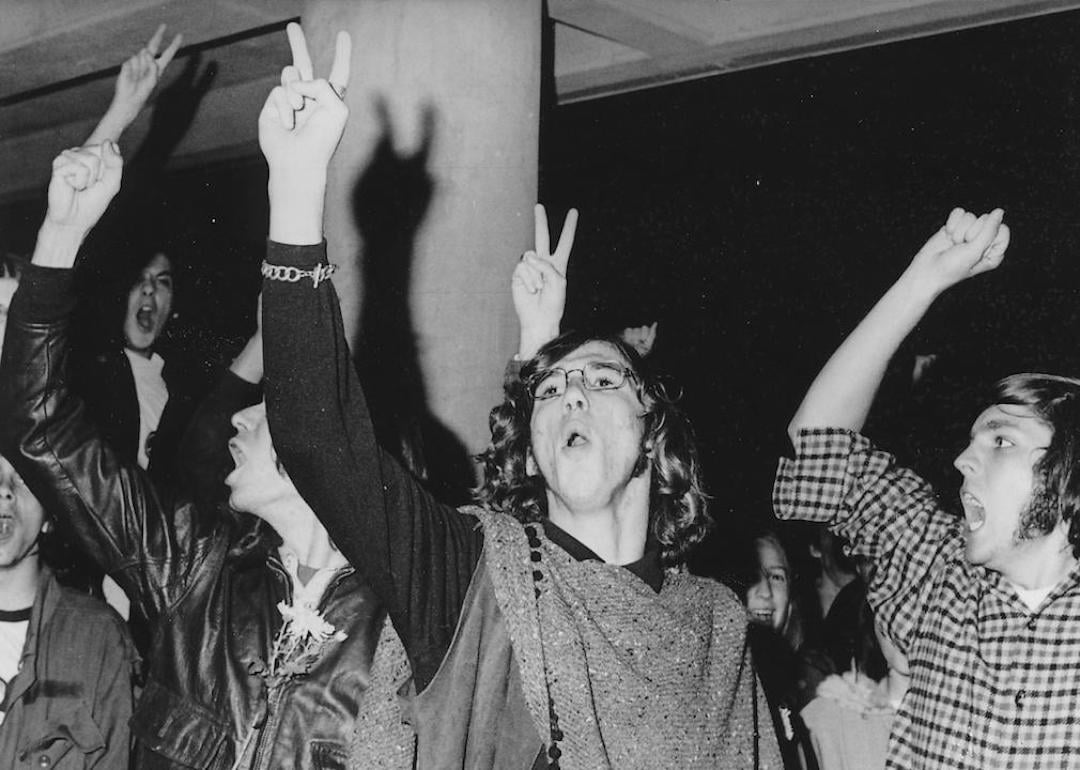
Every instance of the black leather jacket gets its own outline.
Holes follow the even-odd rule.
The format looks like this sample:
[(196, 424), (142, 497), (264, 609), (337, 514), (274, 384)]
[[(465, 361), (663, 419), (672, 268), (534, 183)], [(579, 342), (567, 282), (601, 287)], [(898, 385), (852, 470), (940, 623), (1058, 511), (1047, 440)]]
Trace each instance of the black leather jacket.
[(292, 680), (270, 699), (262, 678), (249, 672), (254, 663), (266, 659), (281, 621), (277, 603), (289, 599), (292, 583), (273, 544), (246, 520), (172, 496), (154, 485), (136, 464), (122, 460), (100, 437), (66, 383), (67, 325), (71, 307), (70, 271), (30, 267), (11, 307), (0, 375), (0, 451), (11, 460), (39, 498), (130, 595), (154, 626), (148, 684), (136, 707), (131, 729), (136, 739), (137, 768), (228, 768), (253, 740), (252, 768), (344, 768), (358, 713), (384, 694), (368, 690), (372, 660), (386, 614), (369, 588), (351, 568), (341, 569), (328, 586), (321, 607), (326, 619), (349, 637), (333, 646), (308, 674)]

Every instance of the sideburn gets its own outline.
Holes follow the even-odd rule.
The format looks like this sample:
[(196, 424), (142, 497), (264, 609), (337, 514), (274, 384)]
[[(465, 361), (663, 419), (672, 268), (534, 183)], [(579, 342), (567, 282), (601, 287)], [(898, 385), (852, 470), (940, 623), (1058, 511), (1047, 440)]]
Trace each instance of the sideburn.
[(1036, 483), (1036, 487), (1028, 504), (1021, 513), (1016, 534), (1016, 541), (1028, 541), (1049, 535), (1056, 527), (1061, 519), (1057, 497), (1046, 488), (1044, 481), (1040, 479)]

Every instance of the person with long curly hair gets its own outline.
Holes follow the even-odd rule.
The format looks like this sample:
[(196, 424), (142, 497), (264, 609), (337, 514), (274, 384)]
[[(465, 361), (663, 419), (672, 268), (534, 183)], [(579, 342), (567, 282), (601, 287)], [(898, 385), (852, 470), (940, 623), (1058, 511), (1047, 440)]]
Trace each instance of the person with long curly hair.
[(635, 352), (617, 339), (584, 334), (558, 335), (565, 297), (565, 273), (577, 217), (572, 211), (552, 252), (543, 208), (536, 211), (536, 249), (523, 257), (513, 275), (513, 294), (521, 328), (520, 369), (508, 372), (504, 401), (491, 412), (492, 445), (483, 455), (484, 477), (475, 506), (461, 510), (441, 503), (376, 443), (368, 409), (349, 353), (321, 230), (326, 169), (346, 123), (342, 81), (314, 79), (303, 36), (292, 33), (294, 63), (268, 101), (260, 121), (260, 143), (269, 165), (270, 235), (263, 287), (267, 414), (282, 464), (350, 562), (365, 573), (389, 610), (409, 657), (418, 694), (411, 708), (420, 767), (531, 768), (781, 767), (776, 741), (747, 653), (745, 612), (733, 591), (685, 570), (685, 552), (705, 534), (707, 522), (691, 429)]

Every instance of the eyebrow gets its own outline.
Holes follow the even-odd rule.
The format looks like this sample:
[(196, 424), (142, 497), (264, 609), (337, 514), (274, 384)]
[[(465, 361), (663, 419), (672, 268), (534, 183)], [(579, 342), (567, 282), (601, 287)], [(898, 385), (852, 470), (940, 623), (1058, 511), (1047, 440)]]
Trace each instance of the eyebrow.
[[(982, 433), (991, 432), (1003, 429), (1019, 430), (1020, 427), (1019, 418), (992, 418), (976, 425), (970, 432), (970, 437), (974, 438), (977, 434)], [(1024, 419), (1037, 419), (1033, 417)]]

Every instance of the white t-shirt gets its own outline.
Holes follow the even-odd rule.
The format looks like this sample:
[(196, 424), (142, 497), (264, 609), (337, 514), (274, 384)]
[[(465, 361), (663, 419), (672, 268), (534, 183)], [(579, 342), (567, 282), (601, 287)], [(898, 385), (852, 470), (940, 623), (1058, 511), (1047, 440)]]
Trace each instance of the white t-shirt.
[(168, 389), (162, 375), (164, 361), (162, 357), (155, 353), (148, 358), (126, 349), (125, 353), (130, 361), (139, 405), (140, 425), (137, 461), (144, 469), (148, 467), (149, 459), (147, 448), (148, 439), (157, 429), (164, 409), (169, 397)]
[[(31, 610), (28, 606), (25, 610), (9, 611), (0, 611), (0, 703), (2, 703), (8, 684), (18, 672), (27, 633)], [(4, 712), (0, 710), (0, 724), (3, 720)]]

